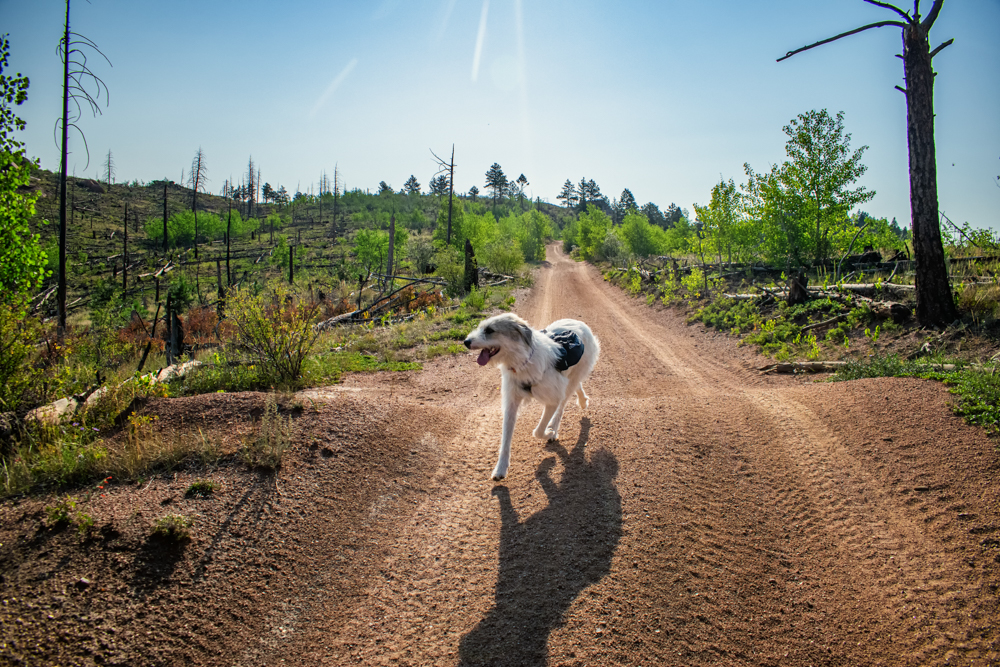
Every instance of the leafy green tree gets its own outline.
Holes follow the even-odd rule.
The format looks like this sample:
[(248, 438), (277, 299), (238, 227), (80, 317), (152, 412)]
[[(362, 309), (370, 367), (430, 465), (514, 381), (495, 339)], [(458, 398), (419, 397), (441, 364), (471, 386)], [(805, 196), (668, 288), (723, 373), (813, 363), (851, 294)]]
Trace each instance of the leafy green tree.
[(34, 382), (35, 375), (30, 366), (36, 330), (35, 320), (26, 317), (27, 297), (32, 290), (38, 287), (46, 275), (46, 254), (42, 250), (38, 235), (32, 234), (28, 222), (34, 214), (38, 193), (27, 190), (31, 172), (37, 165), (25, 156), (23, 143), (13, 138), (13, 131), (25, 129), (26, 123), (16, 115), (13, 106), (21, 105), (27, 98), (29, 79), (18, 73), (14, 75), (4, 74), (9, 54), (9, 42), (4, 34), (0, 39), (0, 412), (15, 410)]
[(468, 194), (474, 204), (476, 201), (479, 193), (479, 189), (476, 185), (471, 186)]
[(528, 211), (521, 216), (523, 226), (525, 230), (525, 238), (522, 249), (526, 261), (541, 261), (545, 259), (545, 246), (547, 241), (552, 238), (552, 226), (550, 218), (536, 209)]
[(611, 228), (611, 220), (609, 216), (591, 203), (578, 219), (579, 229), (577, 237), (577, 243), (584, 258), (589, 259), (595, 257), (608, 232)]
[(646, 257), (663, 254), (667, 245), (664, 231), (659, 227), (650, 224), (648, 219), (642, 214), (634, 210), (626, 214), (618, 233), (624, 241), (629, 251), (639, 257)]
[(742, 257), (746, 244), (752, 240), (748, 233), (749, 225), (743, 224), (740, 195), (734, 182), (722, 180), (713, 187), (710, 204), (706, 207), (695, 206), (697, 217), (702, 224), (702, 231), (709, 242), (710, 249), (717, 253), (721, 265), (723, 252), (728, 253), (728, 262), (732, 264), (734, 249), (738, 257)]
[(380, 181), (379, 186), (378, 195), (394, 194), (393, 189), (384, 181)]
[(421, 186), (413, 174), (409, 178), (404, 184), (403, 188), (406, 194), (415, 194), (419, 195), (421, 191)]
[(25, 156), (24, 143), (14, 138), (13, 131), (25, 129), (26, 123), (16, 115), (13, 106), (20, 106), (26, 99), (30, 80), (19, 73), (14, 75), (4, 74), (9, 54), (9, 43), (5, 35), (0, 37), (0, 300), (10, 303), (19, 302), (45, 278), (46, 256), (42, 249), (38, 235), (32, 234), (28, 222), (34, 214), (38, 192), (27, 190), (32, 170), (38, 166)]
[(769, 172), (757, 173), (746, 163), (744, 167), (748, 180), (742, 187), (743, 191), (744, 210), (759, 230), (759, 245), (757, 250), (762, 258), (769, 262), (784, 261), (786, 270), (806, 264), (806, 255), (810, 244), (803, 200), (785, 186), (785, 165), (773, 165)]
[(786, 144), (786, 152), (790, 159), (783, 173), (783, 179), (790, 190), (806, 201), (807, 215), (815, 221), (812, 235), (814, 260), (820, 262), (829, 256), (829, 236), (835, 226), (846, 219), (851, 209), (872, 199), (876, 193), (861, 187), (850, 189), (851, 185), (865, 173), (867, 167), (860, 162), (867, 145), (851, 152), (849, 147), (851, 135), (844, 132), (843, 111), (832, 117), (824, 109), (801, 114), (782, 129), (789, 138)]

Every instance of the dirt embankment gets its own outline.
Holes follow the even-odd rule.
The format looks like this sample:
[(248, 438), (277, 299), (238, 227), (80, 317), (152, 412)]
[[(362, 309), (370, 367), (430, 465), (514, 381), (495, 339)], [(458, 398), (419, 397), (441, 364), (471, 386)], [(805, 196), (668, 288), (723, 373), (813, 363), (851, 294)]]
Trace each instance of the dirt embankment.
[[(587, 389), (593, 399), (587, 415), (568, 409), (560, 442), (546, 445), (530, 438), (539, 407), (529, 404), (516, 429), (510, 477), (498, 485), (488, 481), (500, 434), (499, 374), (466, 358), (438, 360), (419, 373), (351, 377), (342, 386), (305, 392), (295, 445), (279, 475), (248, 475), (234, 466), (212, 474), (223, 485), (213, 500), (183, 499), (191, 474), (150, 481), (144, 488), (113, 488), (92, 512), (115, 529), (82, 543), (70, 532), (40, 530), (41, 499), (0, 505), (2, 659), (14, 664), (585, 665), (893, 665), (992, 664), (999, 660), (1000, 465), (994, 443), (950, 413), (947, 390), (932, 381), (883, 379), (833, 384), (758, 375), (759, 358), (729, 341), (627, 297), (601, 281), (598, 272), (553, 250), (532, 293), (517, 311), (539, 328), (562, 316), (586, 320), (602, 341), (602, 356)], [(219, 395), (159, 406), (164, 428), (181, 413), (236, 433), (250, 418), (245, 397)], [(195, 540), (183, 549), (169, 550), (146, 539), (151, 518), (169, 510), (197, 515)]]

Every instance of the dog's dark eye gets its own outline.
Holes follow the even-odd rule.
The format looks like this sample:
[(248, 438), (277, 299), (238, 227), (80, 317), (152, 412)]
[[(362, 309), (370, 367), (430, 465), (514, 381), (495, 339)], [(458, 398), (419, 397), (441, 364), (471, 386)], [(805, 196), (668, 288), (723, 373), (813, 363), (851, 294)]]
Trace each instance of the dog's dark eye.
[(484, 333), (487, 335), (489, 335), (493, 333), (493, 328), (491, 327), (487, 327), (484, 329)]

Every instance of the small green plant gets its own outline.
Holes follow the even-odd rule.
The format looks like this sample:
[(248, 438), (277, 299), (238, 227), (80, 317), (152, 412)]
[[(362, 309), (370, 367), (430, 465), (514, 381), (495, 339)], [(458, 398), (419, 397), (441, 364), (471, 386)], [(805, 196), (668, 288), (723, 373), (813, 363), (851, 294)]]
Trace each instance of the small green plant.
[(219, 486), (215, 481), (200, 479), (191, 483), (187, 489), (185, 495), (188, 497), (195, 497), (206, 498), (214, 493), (214, 492)]
[(656, 295), (652, 293), (649, 293), (646, 298), (646, 302), (647, 306), (651, 306), (655, 301), (656, 299)]
[(822, 351), (815, 335), (809, 334), (805, 339), (805, 343), (810, 346), (806, 354), (808, 360), (815, 361), (819, 359), (822, 353)]
[(290, 441), (292, 426), (291, 417), (284, 418), (278, 413), (276, 402), (273, 395), (269, 395), (265, 403), (265, 407), (258, 433), (253, 439), (244, 442), (240, 449), (240, 456), (248, 466), (275, 470), (279, 468), (284, 453), (290, 445)]
[(76, 499), (67, 495), (55, 505), (45, 507), (46, 519), (47, 525), (51, 527), (68, 524), (72, 518), (72, 514), (76, 508)]
[(168, 514), (156, 519), (153, 524), (152, 535), (164, 539), (175, 542), (182, 542), (190, 539), (191, 535), (191, 529), (194, 523), (193, 518), (187, 516), (176, 514)]
[(90, 532), (93, 528), (95, 524), (95, 518), (89, 514), (80, 511), (76, 516), (74, 522), (80, 535), (84, 535)]
[(635, 296), (639, 294), (642, 288), (641, 279), (641, 275), (636, 266), (632, 265), (629, 269), (624, 278), (625, 288), (630, 295)]
[(472, 287), (468, 295), (464, 300), (464, 304), (473, 312), (479, 312), (484, 308), (488, 294), (488, 290), (482, 291), (476, 287)]
[(868, 338), (872, 345), (874, 346), (878, 339), (880, 334), (880, 327), (876, 326), (874, 331), (872, 331), (866, 327), (864, 331), (864, 335)]

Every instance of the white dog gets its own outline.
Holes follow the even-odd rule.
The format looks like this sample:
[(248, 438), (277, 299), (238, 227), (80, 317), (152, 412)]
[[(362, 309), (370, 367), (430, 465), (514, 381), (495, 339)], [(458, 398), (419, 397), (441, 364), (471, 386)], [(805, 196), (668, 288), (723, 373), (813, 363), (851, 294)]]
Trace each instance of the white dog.
[(544, 405), (542, 417), (534, 432), (535, 437), (550, 440), (556, 440), (566, 401), (575, 393), (580, 407), (585, 410), (589, 403), (582, 384), (590, 375), (600, 353), (599, 341), (585, 323), (571, 319), (558, 320), (542, 331), (533, 330), (523, 319), (513, 314), (502, 314), (484, 320), (463, 342), (468, 349), (481, 350), (477, 361), (483, 367), (493, 359), (499, 364), (502, 374), (503, 425), (498, 460), (492, 474), (492, 480), (501, 480), (506, 476), (510, 460), (511, 441), (520, 405), (528, 397), (534, 398)]

